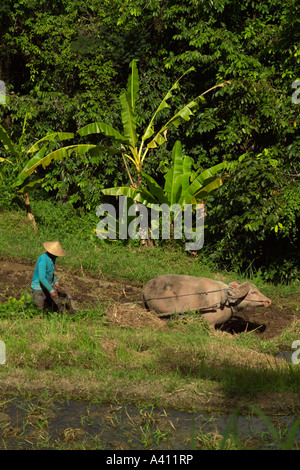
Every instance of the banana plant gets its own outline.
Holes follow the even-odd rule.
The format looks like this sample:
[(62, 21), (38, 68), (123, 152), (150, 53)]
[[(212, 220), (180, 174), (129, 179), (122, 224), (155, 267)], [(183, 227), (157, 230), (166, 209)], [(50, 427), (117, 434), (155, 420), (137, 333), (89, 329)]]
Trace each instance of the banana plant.
[[(23, 198), (28, 216), (32, 221), (35, 229), (38, 230), (31, 210), (29, 198), (29, 193), (43, 184), (44, 178), (35, 179), (31, 180), (29, 176), (35, 169), (38, 165), (42, 164), (44, 168), (49, 164), (52, 159), (62, 158), (69, 155), (74, 151), (79, 152), (88, 151), (91, 146), (82, 146), (84, 149), (71, 146), (65, 150), (60, 149), (46, 154), (50, 143), (70, 139), (74, 137), (74, 133), (60, 132), (51, 132), (39, 140), (27, 150), (24, 145), (25, 132), (27, 115), (26, 115), (23, 126), (22, 134), (18, 142), (14, 143), (4, 128), (0, 124), (0, 139), (5, 149), (10, 155), (10, 159), (1, 157), (0, 162), (10, 162), (15, 170), (20, 172), (13, 183), (13, 187), (17, 195)], [(31, 157), (25, 167), (21, 170), (23, 162), (30, 157)], [(5, 178), (5, 172), (2, 172), (2, 178)]]
[(104, 195), (115, 196), (124, 196), (142, 204), (149, 208), (157, 209), (157, 205), (166, 204), (171, 208), (175, 203), (183, 212), (189, 204), (195, 206), (200, 203), (213, 191), (220, 187), (223, 183), (222, 178), (219, 173), (226, 168), (227, 163), (225, 161), (201, 172), (200, 169), (195, 175), (191, 167), (191, 157), (182, 155), (182, 146), (180, 141), (176, 141), (172, 150), (172, 163), (169, 169), (164, 176), (165, 181), (163, 189), (156, 180), (146, 173), (142, 172), (143, 180), (147, 182), (147, 187), (142, 183), (138, 188), (126, 187), (116, 187), (101, 190)]
[[(7, 161), (14, 165), (17, 170), (21, 170), (16, 179), (14, 182), (14, 186), (16, 190), (24, 192), (24, 183), (28, 183), (28, 176), (39, 164), (43, 164), (44, 168), (51, 161), (53, 152), (45, 156), (45, 155), (50, 143), (70, 139), (74, 137), (74, 133), (60, 132), (53, 132), (48, 134), (39, 140), (27, 150), (23, 144), (26, 124), (26, 118), (25, 118), (21, 137), (17, 143), (13, 142), (4, 128), (0, 124), (0, 139), (6, 151), (11, 155), (9, 160), (6, 158), (1, 158), (0, 161)], [(30, 157), (31, 158), (21, 171), (23, 162)], [(29, 185), (32, 186), (32, 180)]]
[[(161, 111), (166, 108), (171, 108), (168, 102), (172, 98), (174, 90), (179, 89), (179, 83), (183, 78), (187, 74), (194, 70), (193, 67), (187, 70), (172, 86), (165, 95), (152, 117), (144, 132), (141, 133), (140, 142), (137, 130), (137, 117), (135, 111), (136, 102), (139, 92), (139, 80), (136, 60), (133, 60), (130, 64), (131, 73), (128, 79), (127, 88), (119, 97), (121, 108), (121, 115), (123, 127), (123, 132), (122, 134), (110, 125), (103, 122), (97, 122), (86, 125), (78, 131), (80, 136), (87, 136), (91, 134), (101, 134), (112, 139), (115, 143), (119, 145), (132, 187), (141, 185), (142, 166), (149, 150), (162, 145), (166, 142), (166, 134), (172, 126), (176, 128), (184, 121), (188, 121), (193, 116), (198, 107), (200, 100), (204, 100), (204, 95), (218, 87), (222, 87), (231, 82), (224, 82), (216, 85), (204, 92), (187, 104), (181, 109), (161, 127), (155, 131), (155, 121)], [(135, 168), (137, 175), (137, 179), (136, 184), (133, 180), (127, 164), (128, 160), (132, 162)]]
[(182, 146), (180, 141), (176, 141), (172, 150), (172, 163), (169, 169), (164, 176), (165, 180), (163, 189), (150, 175), (142, 172), (143, 179), (146, 181), (148, 188), (142, 183), (139, 188), (125, 187), (119, 187), (109, 188), (101, 190), (104, 195), (115, 196), (124, 196), (141, 203), (150, 208), (154, 205), (165, 203), (171, 206), (174, 204), (179, 204), (183, 211), (185, 205), (190, 204), (195, 205), (203, 200), (213, 191), (220, 187), (223, 183), (221, 176), (216, 176), (221, 170), (225, 169), (227, 163), (225, 161), (201, 172), (201, 169), (194, 175), (191, 166), (191, 157), (182, 155)]
[[(54, 160), (59, 160), (70, 157), (70, 156), (75, 153), (77, 157), (78, 155), (82, 155), (90, 151), (96, 147), (95, 145), (82, 144), (80, 145), (76, 144), (61, 148), (53, 151), (49, 153), (46, 153), (47, 149), (47, 144), (39, 148), (39, 143), (45, 140), (47, 140), (47, 136), (46, 136), (35, 144), (32, 148), (28, 150), (27, 154), (35, 152), (35, 153), (27, 163), (18, 176), (14, 186), (21, 186), (24, 182), (28, 176), (34, 172), (38, 166), (42, 165), (44, 169)], [(55, 133), (60, 134), (66, 136), (63, 138), (71, 138), (75, 136), (71, 133)]]

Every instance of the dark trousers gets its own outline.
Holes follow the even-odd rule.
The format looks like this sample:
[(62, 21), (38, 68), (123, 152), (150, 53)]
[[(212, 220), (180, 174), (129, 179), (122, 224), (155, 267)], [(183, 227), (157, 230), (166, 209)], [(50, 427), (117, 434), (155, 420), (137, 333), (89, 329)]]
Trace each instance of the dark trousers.
[(52, 298), (48, 291), (44, 290), (36, 290), (32, 289), (33, 298), (34, 302), (39, 310), (49, 309), (53, 311), (60, 311), (61, 309), (61, 303), (59, 299), (56, 299)]

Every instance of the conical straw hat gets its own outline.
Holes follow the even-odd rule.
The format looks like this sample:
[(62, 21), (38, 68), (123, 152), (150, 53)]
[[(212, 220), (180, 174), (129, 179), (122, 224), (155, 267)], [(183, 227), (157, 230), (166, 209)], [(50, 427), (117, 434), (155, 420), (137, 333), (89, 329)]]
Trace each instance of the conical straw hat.
[(55, 256), (62, 257), (66, 255), (66, 253), (64, 249), (62, 247), (59, 241), (55, 241), (51, 242), (44, 242), (43, 245), (46, 250), (46, 251)]

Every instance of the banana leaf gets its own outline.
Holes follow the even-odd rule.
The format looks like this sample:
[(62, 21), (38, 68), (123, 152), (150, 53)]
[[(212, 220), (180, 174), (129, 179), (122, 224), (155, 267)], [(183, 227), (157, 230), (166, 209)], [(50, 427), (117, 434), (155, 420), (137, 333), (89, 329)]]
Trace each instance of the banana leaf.
[(111, 126), (102, 122), (96, 122), (87, 125), (77, 131), (80, 136), (86, 136), (92, 134), (96, 134), (101, 133), (105, 135), (106, 136), (111, 138), (117, 142), (125, 144), (129, 143), (127, 139)]
[(18, 154), (17, 148), (15, 146), (8, 135), (5, 129), (0, 125), (0, 140), (3, 144), (6, 150), (8, 150), (13, 156), (17, 156)]
[(150, 143), (146, 144), (148, 148), (155, 148), (159, 145), (160, 146), (167, 140), (162, 136), (163, 132), (169, 128), (171, 124), (176, 128), (184, 121), (188, 121), (194, 115), (194, 111), (192, 111), (197, 109), (198, 104), (196, 100), (201, 98), (199, 97), (187, 105), (186, 105), (171, 118), (160, 130), (155, 136)]
[(120, 95), (121, 110), (121, 114), (123, 126), (124, 135), (128, 142), (132, 147), (135, 147), (137, 143), (136, 122), (136, 117), (133, 110), (130, 102), (130, 98), (126, 92), (125, 92)]
[(40, 143), (46, 141), (54, 141), (57, 139), (61, 141), (64, 140), (70, 139), (74, 137), (74, 133), (60, 132), (56, 132), (48, 134), (36, 142), (27, 152), (28, 153), (32, 153), (38, 151), (40, 148)]
[(71, 154), (75, 152), (80, 155), (81, 155), (96, 147), (96, 145), (81, 144), (77, 145), (73, 145), (56, 150), (50, 153), (44, 157), (37, 159), (38, 155), (34, 156), (26, 166), (25, 174), (27, 175), (31, 173), (35, 170), (37, 166), (42, 165), (44, 169), (50, 164), (52, 160), (59, 160), (70, 157)]
[(181, 194), (182, 194), (186, 191), (190, 184), (191, 174), (192, 176), (191, 167), (191, 159), (190, 157), (186, 155), (183, 160), (183, 165), (182, 170), (183, 172), (181, 176)]
[(217, 189), (221, 186), (223, 185), (223, 181), (220, 177), (215, 179), (211, 182), (206, 185), (202, 188), (193, 196), (189, 202), (191, 204), (196, 204), (200, 202), (206, 198), (209, 194), (211, 192)]
[(162, 135), (164, 131), (168, 129), (172, 125), (177, 128), (183, 121), (188, 121), (194, 114), (199, 105), (199, 101), (202, 100), (204, 101), (204, 95), (216, 88), (225, 86), (225, 84), (231, 84), (227, 81), (220, 84), (215, 85), (201, 94), (185, 106), (174, 115), (156, 134), (154, 138), (147, 144), (147, 148), (155, 148), (159, 145), (162, 145), (165, 141)]
[[(153, 124), (156, 117), (159, 112), (164, 109), (170, 107), (166, 100), (168, 100), (173, 96), (172, 93), (173, 90), (179, 89), (179, 83), (182, 78), (187, 74), (196, 69), (192, 67), (186, 71), (172, 86), (168, 91), (158, 107), (153, 116), (142, 138), (142, 141), (144, 141), (151, 137), (154, 133), (154, 126)], [(149, 145), (148, 146), (150, 149)]]
[(127, 138), (129, 143), (132, 147), (135, 147), (138, 139), (136, 130), (136, 126), (135, 105), (137, 96), (139, 91), (139, 87), (138, 72), (135, 59), (130, 63), (131, 73), (128, 79), (127, 92), (122, 93), (119, 98), (121, 105), (121, 114), (123, 126), (124, 134), (125, 138)]
[(139, 83), (138, 70), (136, 65), (136, 61), (134, 58), (130, 64), (131, 72), (131, 74), (128, 80), (127, 92), (129, 99), (130, 105), (133, 112), (135, 111), (135, 105), (139, 90)]
[(155, 180), (149, 175), (143, 172), (142, 171), (142, 176), (146, 181), (147, 185), (152, 196), (154, 196), (157, 201), (158, 204), (164, 204), (162, 203), (168, 204), (169, 202), (168, 198), (164, 195), (164, 191), (163, 190)]
[[(198, 195), (197, 199), (199, 199), (200, 191), (204, 191), (204, 186), (207, 187), (206, 191), (209, 189), (208, 184), (211, 184), (211, 191), (217, 188), (213, 188), (213, 183), (214, 177), (212, 181), (211, 179), (214, 175), (226, 167), (226, 161), (216, 165), (206, 170), (196, 177), (184, 193), (181, 198), (181, 204), (188, 204), (195, 200), (195, 196)], [(219, 182), (216, 187), (218, 187), (222, 184)], [(215, 179), (220, 181), (220, 177)]]
[[(173, 147), (172, 152), (172, 165), (170, 169), (165, 176), (165, 184), (164, 188), (165, 192), (169, 195), (169, 200), (170, 206), (178, 202), (180, 195), (181, 186), (182, 182), (179, 176), (183, 175), (183, 168), (182, 147), (180, 141), (176, 141)], [(186, 170), (186, 164), (185, 167)]]
[(114, 187), (116, 188), (111, 188), (100, 190), (104, 195), (115, 196), (122, 196), (127, 197), (144, 205), (150, 207), (153, 205), (157, 205), (157, 201), (151, 193), (144, 188), (140, 189), (137, 189), (129, 187)]
[(35, 180), (27, 184), (26, 184), (17, 191), (17, 192), (21, 194), (28, 193), (41, 186), (41, 184), (45, 181), (45, 177), (41, 179)]
[(45, 154), (47, 149), (47, 145), (44, 145), (35, 155), (35, 156), (31, 158), (17, 177), (16, 181), (15, 181), (13, 186), (15, 187), (20, 186), (24, 183), (25, 180), (28, 176), (27, 170), (29, 170), (32, 166), (39, 162), (43, 158)]

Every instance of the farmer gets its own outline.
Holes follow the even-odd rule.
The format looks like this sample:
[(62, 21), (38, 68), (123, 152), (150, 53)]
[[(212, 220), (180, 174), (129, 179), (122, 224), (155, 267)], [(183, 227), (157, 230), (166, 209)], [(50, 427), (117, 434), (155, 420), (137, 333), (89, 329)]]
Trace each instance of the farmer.
[(43, 310), (47, 306), (55, 310), (60, 310), (61, 306), (58, 294), (59, 285), (56, 277), (54, 273), (55, 267), (55, 262), (57, 257), (62, 257), (66, 255), (65, 251), (62, 247), (59, 241), (55, 241), (51, 242), (42, 243), (47, 253), (42, 254), (37, 260), (31, 285), (34, 301), (39, 310)]

